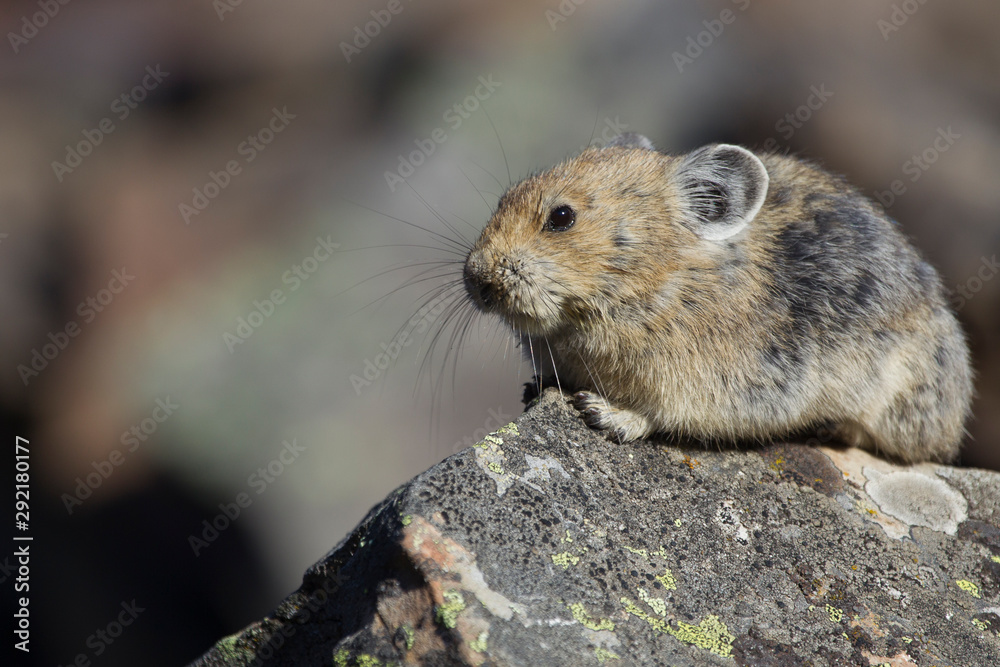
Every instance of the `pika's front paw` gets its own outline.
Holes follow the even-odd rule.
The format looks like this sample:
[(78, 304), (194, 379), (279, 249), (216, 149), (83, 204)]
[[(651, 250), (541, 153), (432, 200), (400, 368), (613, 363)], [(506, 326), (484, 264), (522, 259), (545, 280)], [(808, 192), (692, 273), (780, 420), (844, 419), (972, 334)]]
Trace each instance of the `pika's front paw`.
[(653, 430), (652, 426), (646, 417), (628, 409), (613, 406), (603, 397), (598, 394), (588, 391), (581, 391), (574, 394), (574, 405), (581, 413), (588, 426), (600, 430), (608, 431), (609, 437), (614, 440), (621, 442), (643, 438), (651, 434)]

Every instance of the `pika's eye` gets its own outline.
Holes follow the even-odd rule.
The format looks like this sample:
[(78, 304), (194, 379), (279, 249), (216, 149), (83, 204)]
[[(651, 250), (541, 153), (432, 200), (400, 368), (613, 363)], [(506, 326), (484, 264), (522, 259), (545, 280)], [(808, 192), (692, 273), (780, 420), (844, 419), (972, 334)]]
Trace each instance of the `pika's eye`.
[(562, 205), (552, 210), (545, 225), (546, 230), (561, 232), (565, 231), (572, 227), (576, 220), (576, 213), (570, 206)]

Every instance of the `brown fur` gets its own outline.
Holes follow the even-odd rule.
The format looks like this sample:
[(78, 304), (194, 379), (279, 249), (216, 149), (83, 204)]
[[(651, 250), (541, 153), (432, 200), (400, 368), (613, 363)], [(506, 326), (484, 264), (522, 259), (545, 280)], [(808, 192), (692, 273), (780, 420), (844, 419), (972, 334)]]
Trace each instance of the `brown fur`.
[[(592, 149), (517, 184), (507, 192), (467, 259), (464, 276), (469, 294), (481, 309), (498, 314), (518, 332), (534, 363), (544, 362), (564, 387), (585, 389), (576, 398), (589, 423), (628, 440), (660, 432), (711, 440), (769, 440), (825, 425), (832, 426), (843, 441), (907, 461), (952, 460), (958, 451), (973, 389), (964, 334), (946, 306), (938, 276), (883, 213), (841, 180), (805, 162), (783, 156), (751, 154), (737, 147), (709, 147), (687, 156), (666, 156), (631, 138), (621, 146)], [(562, 205), (573, 208), (576, 223), (564, 232), (545, 228), (550, 211)]]

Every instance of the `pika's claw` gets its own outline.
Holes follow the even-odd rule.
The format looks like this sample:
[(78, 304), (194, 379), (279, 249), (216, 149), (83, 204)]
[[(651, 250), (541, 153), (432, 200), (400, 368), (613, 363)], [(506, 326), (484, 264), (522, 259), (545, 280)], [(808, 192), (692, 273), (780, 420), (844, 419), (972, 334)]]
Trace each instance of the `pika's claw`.
[(646, 417), (631, 410), (612, 406), (606, 399), (598, 394), (587, 391), (580, 391), (573, 395), (574, 405), (580, 412), (588, 426), (595, 429), (607, 431), (610, 438), (616, 441), (621, 442), (643, 438), (651, 434), (653, 430), (650, 422)]

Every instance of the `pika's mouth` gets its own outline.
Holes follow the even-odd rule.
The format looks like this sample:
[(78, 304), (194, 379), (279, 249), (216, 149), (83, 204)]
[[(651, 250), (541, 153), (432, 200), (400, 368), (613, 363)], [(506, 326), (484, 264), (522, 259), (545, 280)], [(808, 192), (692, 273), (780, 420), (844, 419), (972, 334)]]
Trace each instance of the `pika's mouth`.
[(545, 292), (537, 286), (521, 264), (508, 258), (498, 262), (485, 257), (482, 251), (472, 251), (463, 267), (463, 282), (470, 299), (481, 312), (498, 315), (513, 329), (526, 333), (543, 335), (552, 329), (561, 319), (558, 299), (545, 296)]

